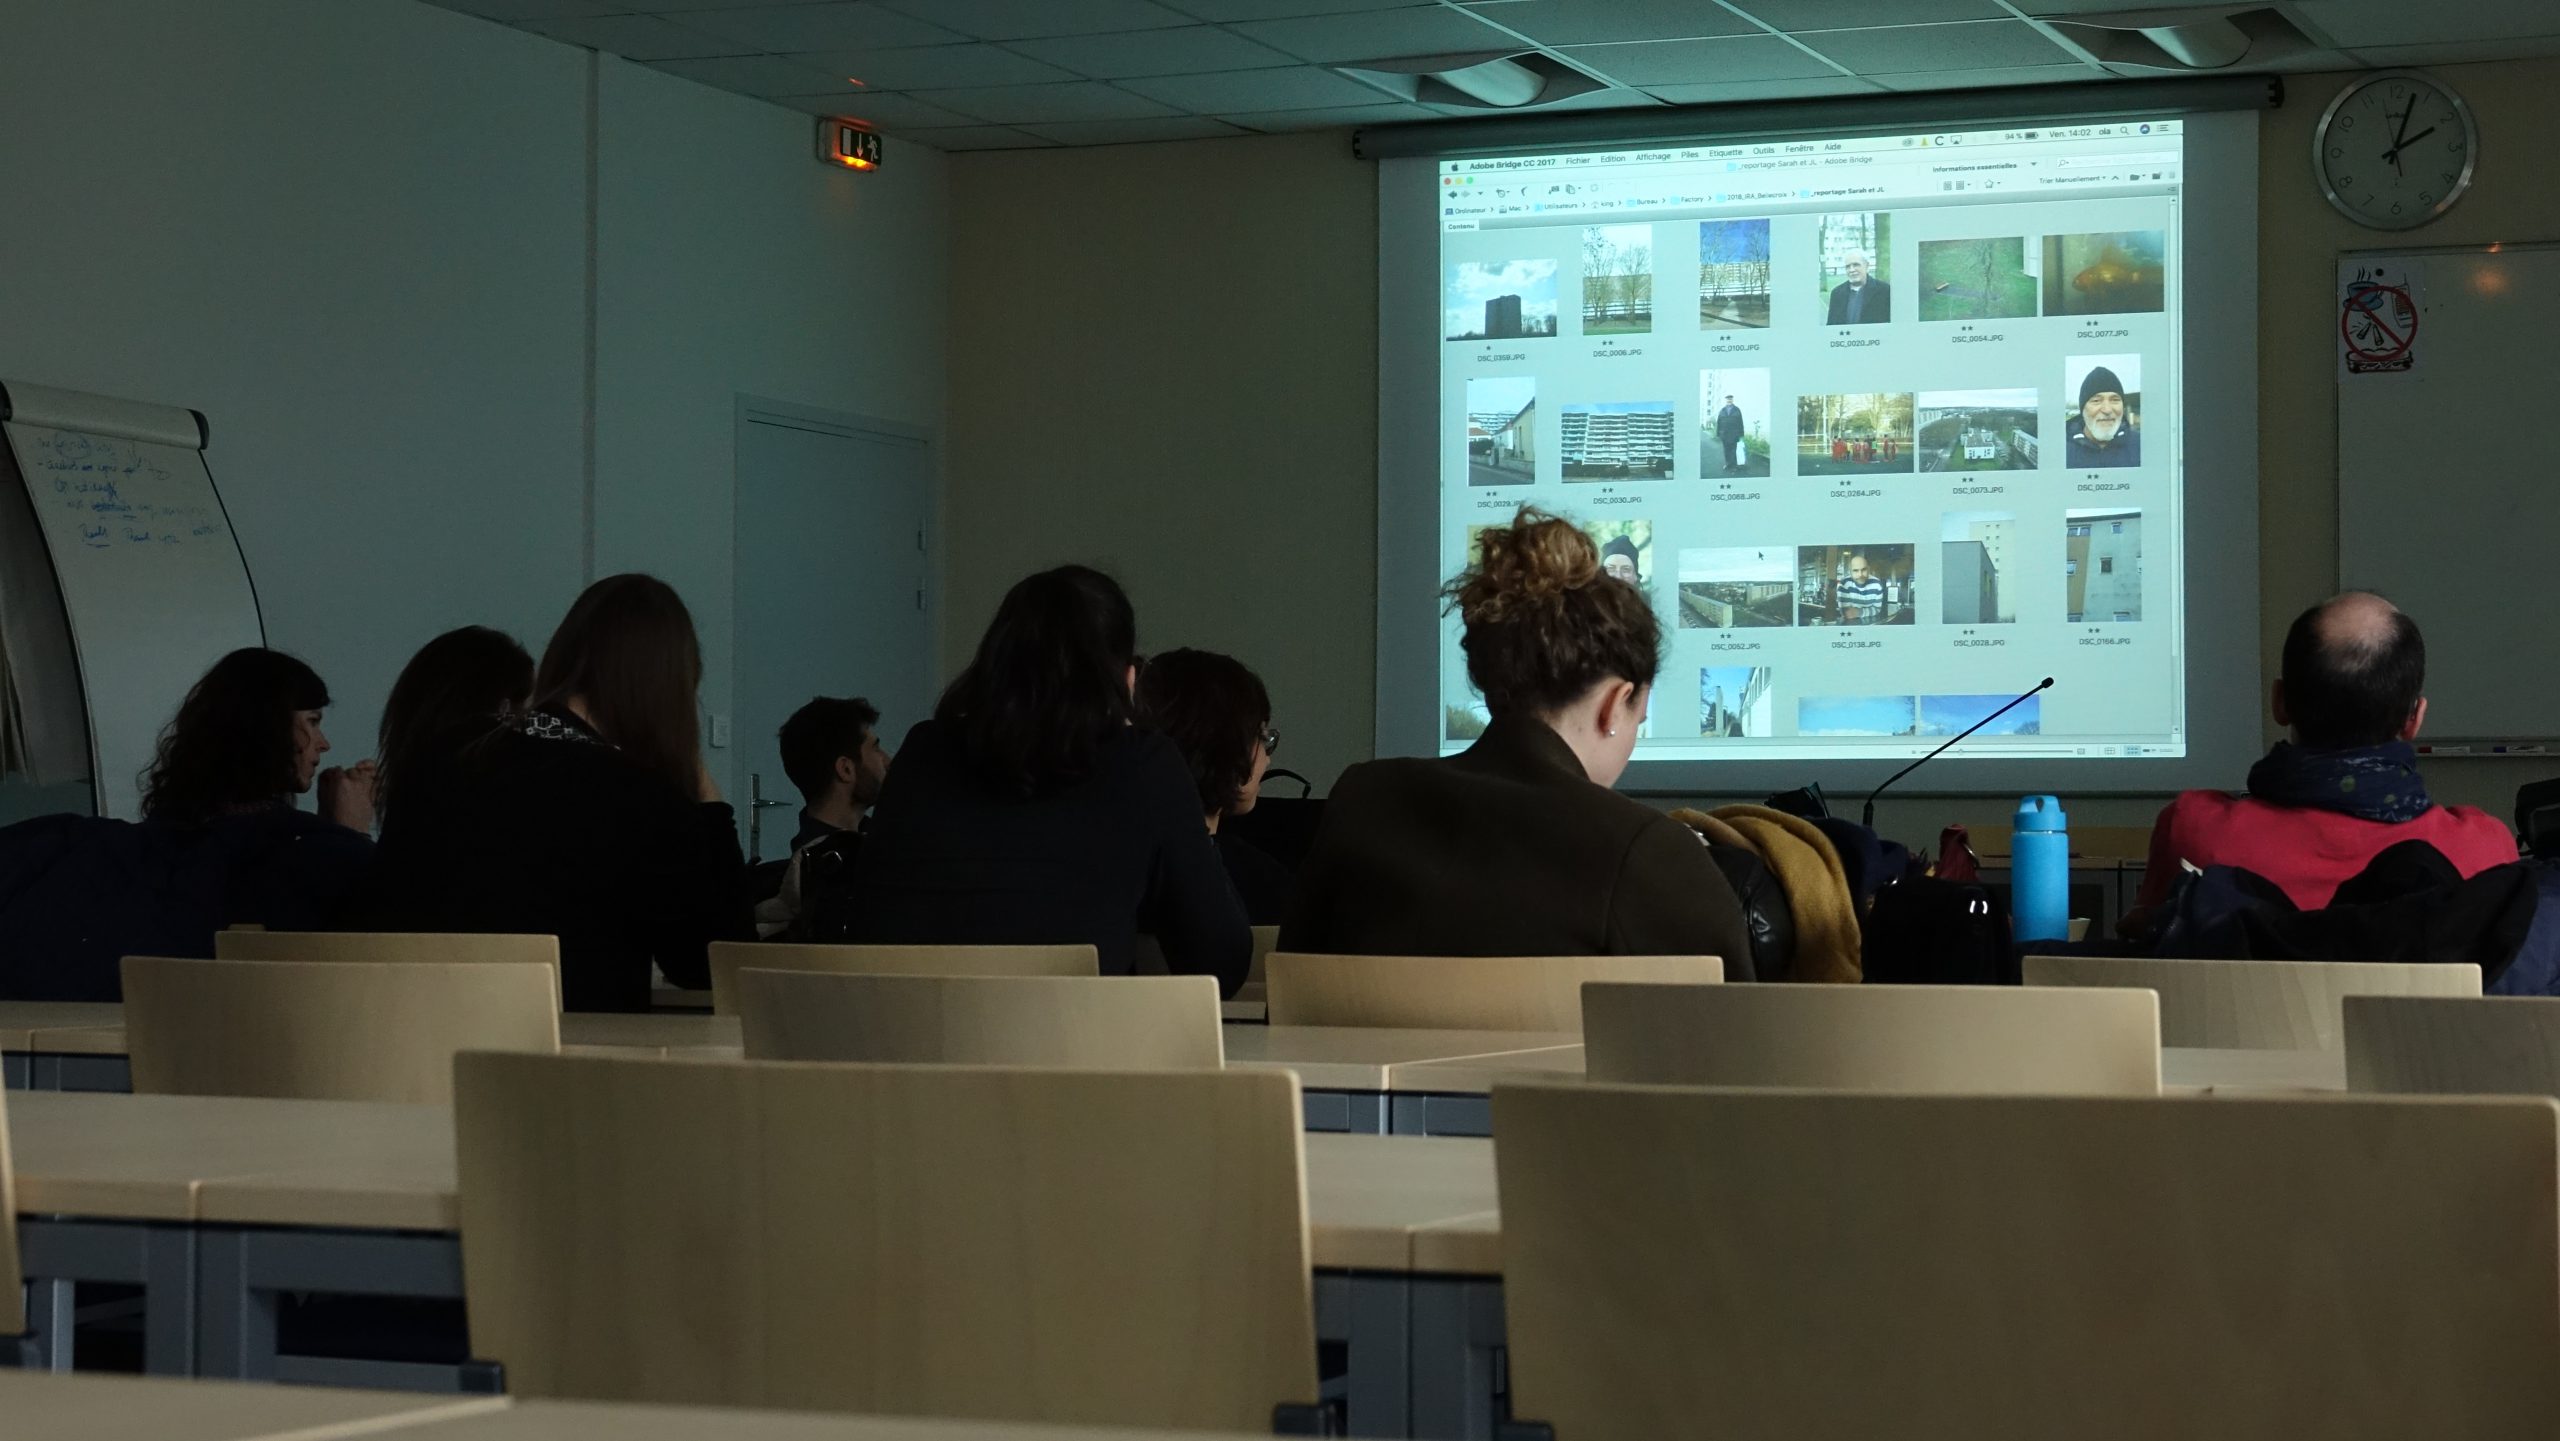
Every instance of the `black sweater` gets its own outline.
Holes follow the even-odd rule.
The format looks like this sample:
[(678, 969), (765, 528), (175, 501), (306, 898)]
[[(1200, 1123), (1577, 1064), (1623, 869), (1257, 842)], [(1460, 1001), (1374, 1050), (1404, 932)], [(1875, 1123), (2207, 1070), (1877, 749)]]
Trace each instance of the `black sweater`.
[(385, 821), (369, 924), (378, 929), (553, 934), (560, 940), (565, 1009), (576, 1011), (636, 1011), (649, 1009), (652, 960), (678, 986), (707, 986), (709, 941), (753, 938), (751, 910), (731, 808), (681, 794), (569, 717), (535, 712), (466, 748), (432, 791), (410, 791)]
[(951, 730), (930, 719), (914, 727), (897, 753), (855, 867), (850, 941), (912, 944), (1095, 944), (1103, 974), (1130, 973), (1137, 933), (1157, 936), (1173, 972), (1212, 974), (1231, 995), (1247, 972), (1252, 944), (1246, 917), (1200, 814), (1196, 789), (1172, 743), (1151, 732), (1133, 730), (1110, 737), (1083, 778), (1027, 800), (1003, 794), (975, 773)]

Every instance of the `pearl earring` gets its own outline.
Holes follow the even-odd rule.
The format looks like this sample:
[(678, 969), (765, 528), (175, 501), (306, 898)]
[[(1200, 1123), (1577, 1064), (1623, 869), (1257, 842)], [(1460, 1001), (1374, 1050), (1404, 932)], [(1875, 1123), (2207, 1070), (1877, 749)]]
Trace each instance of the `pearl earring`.
[(1612, 727), (1606, 731), (1606, 736), (1613, 739), (1618, 732), (1616, 728)]

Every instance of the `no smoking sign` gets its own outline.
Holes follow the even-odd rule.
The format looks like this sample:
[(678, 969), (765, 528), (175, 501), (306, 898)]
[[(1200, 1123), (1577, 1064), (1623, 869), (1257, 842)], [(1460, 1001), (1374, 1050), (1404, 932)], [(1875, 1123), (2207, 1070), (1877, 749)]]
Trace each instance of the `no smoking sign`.
[(2414, 368), (2421, 309), (2406, 278), (2382, 275), (2377, 268), (2346, 280), (2342, 287), (2339, 329), (2342, 367), (2348, 375), (2405, 372)]

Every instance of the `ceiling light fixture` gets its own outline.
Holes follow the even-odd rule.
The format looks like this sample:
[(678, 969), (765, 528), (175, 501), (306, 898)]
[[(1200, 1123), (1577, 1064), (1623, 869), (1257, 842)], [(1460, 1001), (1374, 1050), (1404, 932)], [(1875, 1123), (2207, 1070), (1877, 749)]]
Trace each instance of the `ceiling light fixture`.
[(1452, 108), (1506, 111), (1544, 105), (1609, 88), (1602, 81), (1539, 52), (1475, 52), (1456, 54), (1391, 58), (1334, 65), (1336, 71), (1410, 102)]
[(2315, 49), (2311, 40), (2280, 11), (2258, 3), (2136, 8), (2112, 12), (2039, 14), (2051, 5), (2028, 0), (2026, 11), (2054, 36), (2102, 65), (2121, 71), (2192, 72), (2227, 69), (2246, 60), (2265, 66)]

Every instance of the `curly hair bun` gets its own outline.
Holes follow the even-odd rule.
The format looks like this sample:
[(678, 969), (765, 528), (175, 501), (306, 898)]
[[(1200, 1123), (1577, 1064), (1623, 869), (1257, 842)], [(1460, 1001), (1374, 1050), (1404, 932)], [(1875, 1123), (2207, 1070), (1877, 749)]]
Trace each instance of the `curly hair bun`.
[(1525, 505), (1509, 526), (1488, 529), (1478, 536), (1475, 564), (1449, 583), (1443, 596), (1462, 616), (1469, 677), (1496, 716), (1509, 711), (1550, 712), (1573, 701), (1598, 682), (1610, 678), (1649, 687), (1659, 673), (1661, 642), (1659, 624), (1641, 588), (1607, 575), (1593, 540), (1573, 522)]
[(1597, 546), (1583, 530), (1568, 520), (1525, 505), (1508, 526), (1488, 528), (1479, 535), (1476, 564), (1461, 581), (1455, 597), (1462, 616), (1468, 623), (1499, 623), (1558, 608), (1569, 593), (1591, 585), (1603, 576)]

